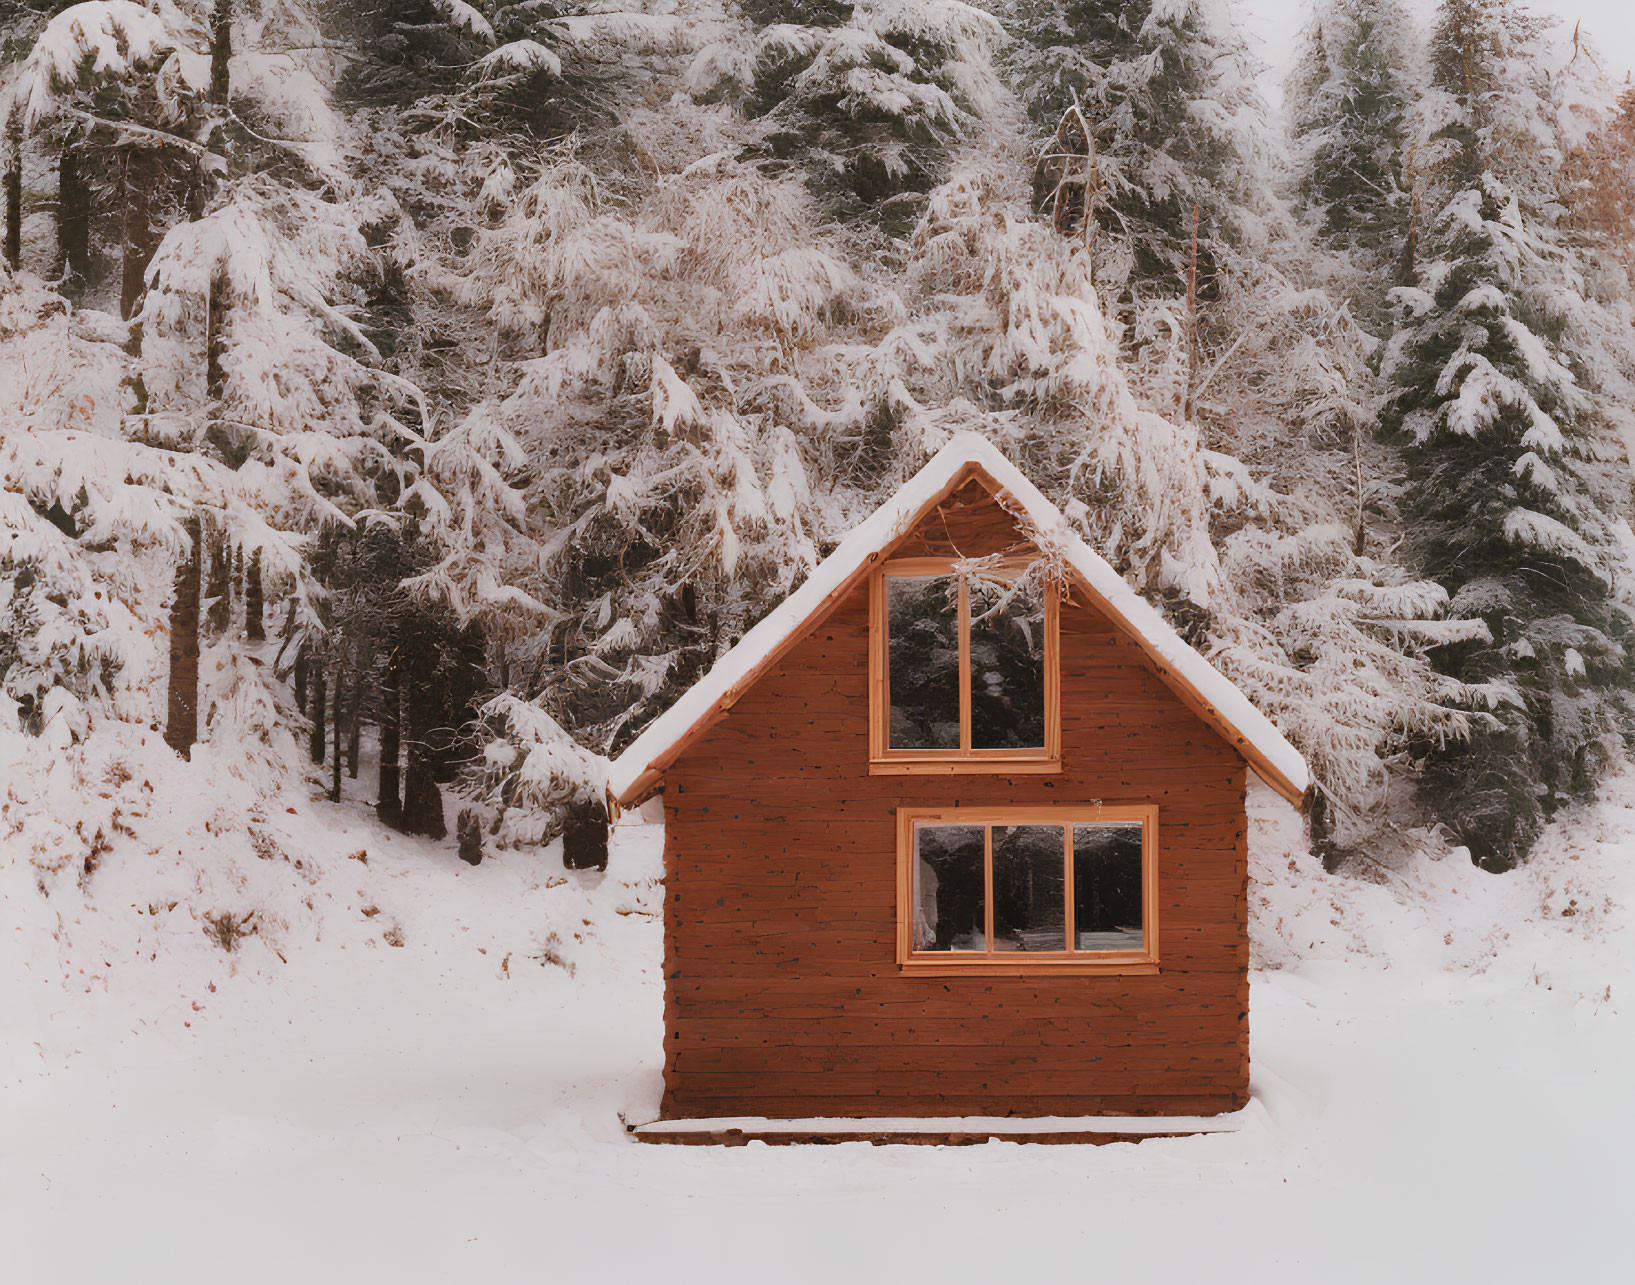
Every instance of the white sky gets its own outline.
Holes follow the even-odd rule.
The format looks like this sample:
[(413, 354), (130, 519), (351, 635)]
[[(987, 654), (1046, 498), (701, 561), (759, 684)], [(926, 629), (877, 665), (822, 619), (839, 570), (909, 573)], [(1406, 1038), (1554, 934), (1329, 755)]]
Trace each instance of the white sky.
[[(1573, 24), (1581, 21), (1583, 33), (1591, 40), (1607, 72), (1621, 81), (1635, 65), (1635, 0), (1525, 0), (1526, 7), (1538, 12), (1560, 15), (1563, 30), (1570, 35)], [(1275, 102), (1281, 100), (1282, 73), (1292, 57), (1297, 34), (1307, 21), (1311, 0), (1235, 0), (1251, 34), (1259, 40), (1259, 56), (1273, 68), (1267, 79), (1266, 90)], [(1404, 0), (1408, 8), (1428, 24), (1437, 7), (1436, 0)]]

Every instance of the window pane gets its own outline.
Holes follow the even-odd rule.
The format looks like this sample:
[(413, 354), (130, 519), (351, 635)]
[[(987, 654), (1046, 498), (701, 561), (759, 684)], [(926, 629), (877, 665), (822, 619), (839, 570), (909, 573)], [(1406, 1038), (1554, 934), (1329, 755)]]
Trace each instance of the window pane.
[(1088, 951), (1135, 950), (1143, 947), (1142, 912), (1142, 827), (1139, 822), (1076, 824), (1073, 829), (1074, 861), (1074, 897), (1076, 949)]
[(1066, 948), (1065, 849), (1063, 826), (1024, 825), (993, 828), (995, 950), (1060, 952)]
[(956, 581), (950, 576), (910, 577), (886, 577), (888, 628), (889, 747), (893, 749), (958, 749), (960, 745), (958, 602)]
[(1030, 583), (1012, 584), (974, 578), (968, 584), (971, 625), (972, 746), (976, 749), (1042, 749), (1045, 741), (1044, 658), (1044, 599)]
[(918, 951), (985, 951), (985, 909), (984, 826), (917, 824), (915, 828), (916, 855), (914, 885), (914, 949)]

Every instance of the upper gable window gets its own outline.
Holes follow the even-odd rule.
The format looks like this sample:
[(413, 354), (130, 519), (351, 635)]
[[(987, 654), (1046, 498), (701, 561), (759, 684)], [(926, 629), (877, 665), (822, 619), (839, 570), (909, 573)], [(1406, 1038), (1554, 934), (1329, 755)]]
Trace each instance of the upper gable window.
[(888, 562), (875, 577), (871, 626), (871, 767), (877, 771), (1048, 771), (1059, 770), (1058, 602), (1050, 584), (1026, 564), (917, 558)]

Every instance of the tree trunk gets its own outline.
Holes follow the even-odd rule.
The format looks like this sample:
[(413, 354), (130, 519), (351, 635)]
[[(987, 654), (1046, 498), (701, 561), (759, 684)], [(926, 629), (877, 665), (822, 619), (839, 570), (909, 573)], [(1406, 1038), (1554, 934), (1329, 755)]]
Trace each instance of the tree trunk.
[(265, 633), (261, 551), (257, 548), (251, 555), (246, 569), (244, 595), (246, 638), (252, 641), (265, 641)]
[[(210, 77), (207, 89), (207, 102), (216, 108), (200, 141), (213, 145), (218, 154), (231, 155), (231, 141), (225, 132), (230, 83), (232, 0), (216, 0), (208, 22), (210, 33)], [(188, 176), (185, 197), (188, 220), (196, 220), (203, 217), (217, 188), (221, 174), (208, 154), (199, 154)], [(213, 278), (211, 285), (210, 317), (213, 322), (216, 314), (216, 282)]]
[(77, 148), (79, 140), (77, 134), (70, 134), (64, 138), (58, 160), (57, 234), (59, 259), (59, 275), (65, 280), (76, 279), (81, 283), (85, 283), (90, 271), (90, 192), (80, 177)]
[(398, 828), (404, 833), (423, 835), (437, 840), (447, 836), (447, 828), (443, 813), (440, 790), (435, 780), (434, 765), (430, 762), (423, 744), (411, 741), (408, 748), (403, 808)]
[(435, 778), (437, 762), (428, 742), (430, 702), (426, 699), (425, 684), (410, 682), (406, 690), (409, 734), (400, 830), (441, 840), (447, 833), (440, 792)]
[(302, 714), (306, 714), (308, 707), (308, 689), (309, 669), (306, 649), (302, 647), (297, 652), (292, 676), (297, 707)]
[(460, 858), (468, 864), (475, 866), (481, 863), (483, 857), (481, 828), (477, 815), (471, 808), (465, 808), (458, 814), (456, 828), (458, 851)]
[(606, 870), (608, 862), (608, 812), (602, 800), (594, 799), (576, 800), (567, 806), (563, 836), (563, 860), (566, 868)]
[(213, 636), (220, 636), (225, 633), (230, 623), (231, 603), (229, 572), (229, 551), (225, 534), (217, 531), (213, 536), (210, 543), (209, 574), (205, 596), (210, 600), (208, 622)]
[(358, 776), (358, 767), (361, 744), (363, 682), (360, 674), (354, 682), (348, 720), (347, 770), (350, 779), (356, 780)]
[(402, 804), (400, 792), (400, 686), (395, 663), (389, 661), (384, 676), (380, 717), (380, 754), (377, 814), (390, 824), (397, 825), (401, 821)]
[(1398, 263), (1398, 285), (1413, 285), (1417, 272), (1417, 247), (1421, 204), (1419, 187), (1415, 166), (1416, 144), (1409, 145), (1404, 167), (1404, 182), (1409, 194), (1409, 219), (1404, 247)]
[(121, 317), (128, 320), (138, 311), (145, 290), (145, 273), (160, 240), (152, 223), (152, 200), (162, 175), (158, 154), (149, 148), (128, 146), (124, 155), (123, 178), (122, 278), (121, 293)]
[(339, 802), (341, 797), (341, 778), (343, 755), (342, 735), (345, 722), (343, 705), (344, 665), (337, 663), (333, 700), (332, 718), (333, 740), (332, 781), (330, 796), (331, 802)]
[(231, 30), (233, 14), (232, 0), (216, 0), (210, 21), (211, 35), (211, 73), (207, 100), (214, 105), (225, 106), (229, 99), (229, 71), (232, 54)]
[(223, 325), (228, 296), (227, 282), (223, 271), (218, 268), (210, 278), (207, 300), (206, 341), (206, 392), (213, 405), (212, 409), (219, 413), (219, 403), (223, 394), (225, 380), (221, 359), (226, 346), (223, 336)]
[(188, 519), (189, 552), (177, 570), (170, 616), (170, 665), (168, 689), (168, 711), (165, 742), (187, 760), (198, 733), (197, 708), (198, 698), (201, 534), (201, 520), (196, 516)]
[(1194, 400), (1199, 364), (1198, 309), (1198, 248), (1200, 208), (1196, 203), (1192, 215), (1191, 248), (1187, 285), (1186, 387), (1183, 393), (1182, 423), (1190, 422), (1194, 414)]
[(347, 723), (348, 734), (347, 755), (347, 771), (350, 779), (356, 780), (358, 776), (358, 765), (361, 743), (362, 708), (363, 694), (363, 679), (361, 669), (355, 672)]
[(313, 676), (312, 689), (312, 728), (309, 743), (309, 756), (312, 763), (321, 765), (325, 758), (326, 736), (325, 721), (327, 714), (327, 691), (325, 670), (320, 663)]
[(22, 163), (21, 128), (19, 119), (14, 115), (7, 132), (6, 145), (6, 165), (4, 177), (4, 205), (5, 209), (4, 254), (6, 264), (14, 272), (20, 268), (21, 260), (22, 186)]

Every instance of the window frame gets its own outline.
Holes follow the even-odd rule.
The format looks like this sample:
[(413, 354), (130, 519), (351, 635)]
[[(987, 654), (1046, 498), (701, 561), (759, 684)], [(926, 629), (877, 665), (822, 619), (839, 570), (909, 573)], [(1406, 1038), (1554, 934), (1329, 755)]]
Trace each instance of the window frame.
[[(1157, 860), (1160, 809), (1154, 805), (1094, 805), (907, 807), (897, 809), (897, 929), (896, 960), (901, 974), (923, 976), (1010, 976), (1034, 972), (1058, 975), (1119, 974), (1155, 974), (1160, 971)], [(1065, 906), (1064, 942), (1073, 929), (1074, 896), (1071, 835), (1074, 824), (1133, 822), (1142, 824), (1142, 949), (1113, 951), (1012, 952), (995, 951), (993, 931), (993, 826), (1056, 825), (1064, 826)], [(929, 952), (913, 950), (915, 824), (984, 825), (985, 952)]]
[[(917, 557), (888, 560), (872, 574), (870, 584), (869, 674), (870, 716), (869, 770), (871, 774), (1056, 773), (1061, 771), (1060, 667), (1060, 581), (1052, 580), (1046, 584), (1043, 659), (1045, 744), (1042, 748), (973, 749), (969, 596), (965, 578), (960, 578), (957, 621), (959, 653), (960, 749), (892, 749), (889, 745), (889, 619), (886, 600), (887, 577), (917, 577), (953, 574), (960, 559), (948, 557)], [(997, 570), (1010, 571), (1019, 579), (1037, 559), (1007, 560)]]

